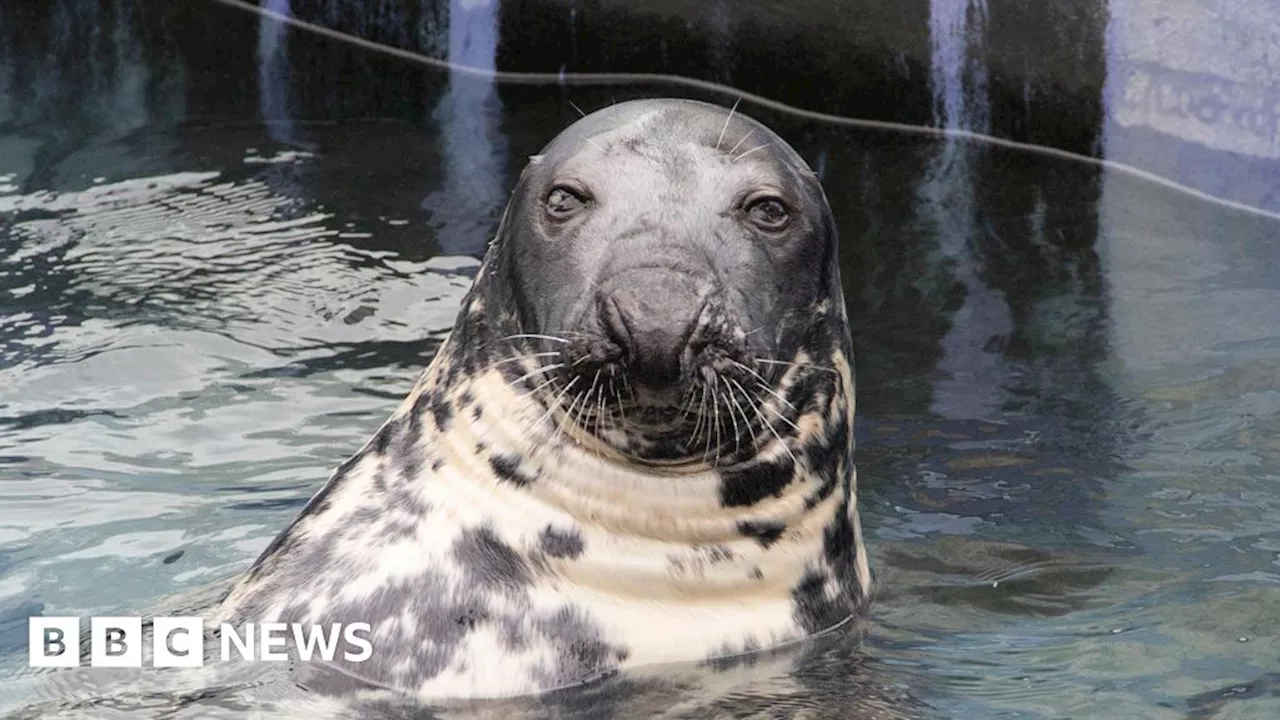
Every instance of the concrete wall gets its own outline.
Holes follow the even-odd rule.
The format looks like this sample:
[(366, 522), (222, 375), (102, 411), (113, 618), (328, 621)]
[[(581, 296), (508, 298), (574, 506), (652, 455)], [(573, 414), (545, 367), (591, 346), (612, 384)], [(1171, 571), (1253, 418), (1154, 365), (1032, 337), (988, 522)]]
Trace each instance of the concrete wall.
[(1280, 4), (1265, 0), (1208, 1), (1204, 0), (1113, 0), (1108, 31), (1106, 156), (1147, 169), (1214, 195), (1280, 212)]

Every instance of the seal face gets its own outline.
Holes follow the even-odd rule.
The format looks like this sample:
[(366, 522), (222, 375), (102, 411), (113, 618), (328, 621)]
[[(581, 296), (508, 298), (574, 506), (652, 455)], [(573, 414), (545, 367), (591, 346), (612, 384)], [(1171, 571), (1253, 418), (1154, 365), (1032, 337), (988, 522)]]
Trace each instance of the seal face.
[(761, 124), (733, 111), (688, 100), (643, 100), (619, 104), (587, 116), (561, 133), (525, 168), (451, 334), (403, 404), (360, 451), (344, 463), (231, 590), (218, 612), (221, 622), (370, 623), (372, 652), (365, 662), (331, 661), (350, 677), (427, 697), (499, 697), (547, 691), (649, 663), (713, 659), (766, 649), (822, 632), (860, 613), (869, 601), (870, 577), (856, 510), (850, 339), (838, 272), (836, 226), (817, 177), (788, 144)]

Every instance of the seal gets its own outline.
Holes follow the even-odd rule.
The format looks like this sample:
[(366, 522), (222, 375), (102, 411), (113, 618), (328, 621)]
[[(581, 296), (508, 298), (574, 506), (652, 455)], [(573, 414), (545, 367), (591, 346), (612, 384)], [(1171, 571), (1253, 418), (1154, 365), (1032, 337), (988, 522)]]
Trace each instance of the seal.
[(817, 176), (792, 148), (766, 126), (739, 113), (693, 100), (627, 101), (590, 114), (559, 133), (525, 168), (449, 335), (408, 396), (363, 448), (343, 464), (230, 590), (215, 614), (226, 623), (369, 624), (371, 651), (363, 661), (323, 660), (353, 682), (433, 698), (496, 698), (543, 693), (654, 663), (710, 661), (774, 648), (822, 633), (861, 615), (869, 603), (871, 579), (856, 509), (851, 341), (837, 263), (837, 228)]

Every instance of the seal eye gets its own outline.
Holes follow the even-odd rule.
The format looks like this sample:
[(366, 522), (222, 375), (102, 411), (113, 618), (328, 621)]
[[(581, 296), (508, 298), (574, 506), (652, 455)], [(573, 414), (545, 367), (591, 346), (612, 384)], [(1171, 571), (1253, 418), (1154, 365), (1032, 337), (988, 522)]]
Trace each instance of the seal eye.
[(547, 214), (554, 220), (567, 220), (585, 207), (588, 201), (584, 193), (574, 188), (564, 185), (557, 185), (552, 188), (547, 197), (545, 204)]
[(746, 208), (747, 215), (752, 222), (762, 229), (770, 231), (777, 231), (786, 227), (791, 219), (790, 211), (780, 199), (771, 196), (757, 199), (750, 202)]

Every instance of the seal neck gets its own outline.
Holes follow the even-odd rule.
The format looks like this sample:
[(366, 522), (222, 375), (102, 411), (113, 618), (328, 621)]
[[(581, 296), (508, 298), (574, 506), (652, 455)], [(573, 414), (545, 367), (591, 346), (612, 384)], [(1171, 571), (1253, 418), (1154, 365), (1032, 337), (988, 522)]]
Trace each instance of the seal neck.
[[(414, 396), (433, 386), (437, 393), (470, 399), (475, 408), (460, 408), (448, 432), (437, 434), (437, 445), (456, 447), (448, 454), (459, 459), (477, 454), (519, 460), (518, 487), (533, 499), (581, 523), (596, 525), (619, 535), (695, 545), (732, 541), (743, 536), (743, 527), (798, 527), (821, 524), (853, 497), (853, 379), (844, 341), (828, 332), (833, 308), (825, 302), (812, 326), (821, 342), (811, 342), (788, 361), (778, 361), (775, 385), (762, 401), (761, 414), (773, 420), (744, 449), (755, 451), (669, 462), (642, 460), (619, 450), (627, 438), (600, 438), (573, 421), (573, 411), (538, 389), (545, 381), (536, 353), (510, 341), (529, 338), (509, 304), (485, 291), (493, 271), (486, 262), (462, 306), (456, 325), (414, 391)], [(493, 469), (475, 468), (474, 482), (492, 483)]]
[[(498, 341), (519, 332), (517, 321), (500, 306), (485, 306), (492, 298), (473, 293), (464, 304), (457, 324), (398, 413), (414, 426), (435, 426), (416, 481), (426, 501), (457, 522), (487, 524), (500, 529), (515, 556), (549, 580), (548, 597), (573, 602), (630, 641), (634, 660), (664, 661), (706, 657), (749, 635), (765, 646), (828, 629), (858, 612), (869, 599), (870, 577), (857, 520), (853, 452), (853, 380), (846, 337), (817, 334), (779, 368), (772, 409), (785, 417), (752, 455), (714, 466), (704, 461), (671, 466), (638, 463), (589, 433), (573, 432), (555, 403), (546, 403), (521, 380), (521, 352)], [(633, 629), (662, 622), (689, 641), (684, 650)]]

